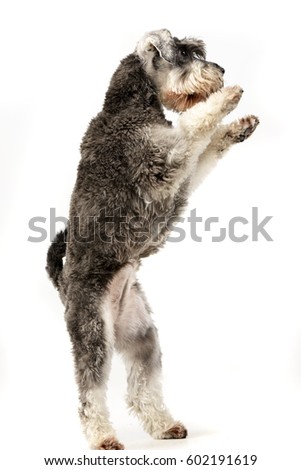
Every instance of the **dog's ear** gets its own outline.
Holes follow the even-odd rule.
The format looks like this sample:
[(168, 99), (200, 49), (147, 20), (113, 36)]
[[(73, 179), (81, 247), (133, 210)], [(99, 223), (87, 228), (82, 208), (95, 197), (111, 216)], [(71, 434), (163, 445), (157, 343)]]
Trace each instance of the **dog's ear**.
[(174, 40), (170, 32), (166, 29), (162, 29), (145, 34), (143, 38), (139, 42), (136, 49), (137, 53), (142, 59), (147, 60), (148, 54), (156, 50), (164, 60), (172, 64), (174, 63), (176, 54), (176, 49)]

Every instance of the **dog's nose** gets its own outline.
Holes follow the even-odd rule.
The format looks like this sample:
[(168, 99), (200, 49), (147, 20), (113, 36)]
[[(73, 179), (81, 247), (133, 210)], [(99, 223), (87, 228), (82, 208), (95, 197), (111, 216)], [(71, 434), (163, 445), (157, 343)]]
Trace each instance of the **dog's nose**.
[(214, 66), (219, 70), (221, 74), (224, 74), (225, 73), (225, 69), (217, 64), (215, 63), (213, 63), (213, 67)]

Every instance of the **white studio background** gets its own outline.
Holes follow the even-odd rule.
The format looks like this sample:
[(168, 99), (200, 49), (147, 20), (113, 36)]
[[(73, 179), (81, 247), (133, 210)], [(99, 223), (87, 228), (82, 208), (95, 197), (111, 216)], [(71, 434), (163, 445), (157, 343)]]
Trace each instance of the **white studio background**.
[[(3, 468), (20, 468), (44, 468), (42, 457), (83, 453), (86, 447), (77, 416), (77, 397), (70, 346), (63, 318), (63, 308), (44, 271), (49, 238), (42, 243), (29, 243), (28, 220), (36, 216), (47, 217), (44, 227), (49, 233), (49, 210), (54, 207), (58, 216), (66, 216), (79, 158), (79, 144), (90, 120), (100, 109), (111, 76), (122, 57), (131, 52), (144, 32), (165, 27), (177, 36), (196, 35), (207, 42), (208, 59), (224, 66), (226, 85), (241, 84), (245, 91), (234, 117), (255, 113), (262, 122), (251, 139), (233, 149), (192, 197), (186, 216), (195, 208), (199, 217), (219, 216), (223, 227), (235, 216), (251, 218), (252, 207), (259, 207), (259, 218), (274, 216), (266, 228), (274, 240), (270, 243), (260, 236), (258, 241), (212, 243), (200, 224), (198, 231), (204, 235), (204, 242), (194, 242), (189, 235), (189, 224), (185, 222), (186, 238), (182, 243), (168, 243), (164, 250), (144, 262), (139, 276), (153, 309), (163, 351), (164, 389), (166, 400), (173, 414), (187, 425), (191, 435), (184, 441), (154, 441), (144, 433), (134, 418), (128, 417), (123, 400), (126, 378), (120, 358), (114, 358), (109, 394), (113, 422), (128, 450), (167, 450), (172, 457), (179, 450), (188, 454), (221, 453), (235, 454), (250, 453), (259, 454), (257, 468), (268, 470), (281, 468), (298, 469), (297, 451), (301, 441), (301, 402), (300, 215), (299, 74), (298, 30), (299, 16), (295, 2), (184, 1), (123, 2), (79, 1), (0, 1), (1, 72), (0, 84), (1, 228), (1, 322), (0, 339), (1, 455), (6, 463)], [(249, 227), (240, 227), (242, 232), (250, 233)]]

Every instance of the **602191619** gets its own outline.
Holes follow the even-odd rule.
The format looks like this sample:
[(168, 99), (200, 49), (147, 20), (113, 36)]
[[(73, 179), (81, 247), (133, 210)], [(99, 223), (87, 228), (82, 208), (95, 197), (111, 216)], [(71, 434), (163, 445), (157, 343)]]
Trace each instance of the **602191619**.
[(190, 455), (186, 460), (186, 465), (201, 465), (216, 466), (220, 465), (231, 466), (247, 466), (251, 465), (251, 466), (255, 464), (257, 460), (257, 456), (255, 455), (223, 455), (224, 454), (216, 455), (201, 455), (197, 454), (195, 455)]

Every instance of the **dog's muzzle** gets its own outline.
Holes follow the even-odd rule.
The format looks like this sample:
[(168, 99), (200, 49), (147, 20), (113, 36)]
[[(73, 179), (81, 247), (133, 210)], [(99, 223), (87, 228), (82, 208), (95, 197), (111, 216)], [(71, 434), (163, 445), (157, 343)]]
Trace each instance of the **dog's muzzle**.
[(206, 60), (206, 65), (214, 67), (223, 75), (225, 73), (225, 69), (216, 63), (211, 62), (207, 62)]

